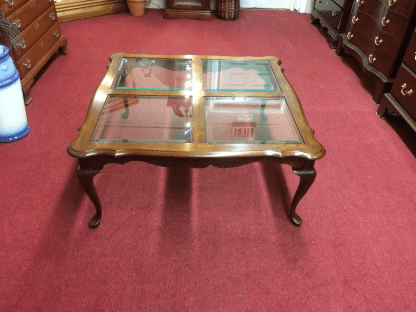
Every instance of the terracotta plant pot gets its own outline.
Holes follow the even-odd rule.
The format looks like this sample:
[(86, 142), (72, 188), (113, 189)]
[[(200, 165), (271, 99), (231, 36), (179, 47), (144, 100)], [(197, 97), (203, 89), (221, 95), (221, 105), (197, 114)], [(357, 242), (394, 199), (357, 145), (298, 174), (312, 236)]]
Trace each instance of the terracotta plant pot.
[(146, 0), (127, 0), (127, 2), (131, 15), (136, 16), (142, 16), (144, 15)]

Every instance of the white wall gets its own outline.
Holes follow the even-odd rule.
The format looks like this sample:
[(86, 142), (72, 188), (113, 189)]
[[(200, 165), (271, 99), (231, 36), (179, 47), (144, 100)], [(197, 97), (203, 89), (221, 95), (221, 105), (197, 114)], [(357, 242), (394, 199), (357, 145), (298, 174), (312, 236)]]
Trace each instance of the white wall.
[[(240, 0), (240, 4), (241, 8), (266, 9), (287, 9), (294, 10), (298, 11), (302, 13), (310, 13), (312, 8), (313, 0)], [(164, 9), (165, 7), (166, 0), (147, 0), (147, 6), (145, 7), (151, 8), (155, 8)], [(215, 0), (211, 0), (211, 7), (214, 8), (215, 6)]]

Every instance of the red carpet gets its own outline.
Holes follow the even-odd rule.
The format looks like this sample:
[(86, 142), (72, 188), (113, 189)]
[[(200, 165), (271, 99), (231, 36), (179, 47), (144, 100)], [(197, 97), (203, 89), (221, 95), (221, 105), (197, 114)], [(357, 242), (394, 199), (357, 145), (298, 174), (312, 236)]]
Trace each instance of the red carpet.
[[(309, 24), (309, 16), (289, 11), (243, 11), (236, 21), (164, 20), (162, 10), (147, 10), (142, 19), (123, 14), (62, 24), (61, 29), (68, 39), (69, 55), (56, 57), (31, 90), (33, 101), (27, 109), (30, 134), (20, 141), (0, 145), (1, 162), (0, 177), (1, 202), (0, 207), (0, 311), (393, 311), (411, 311), (416, 304), (416, 194), (415, 135), (400, 118), (379, 119), (370, 92), (373, 86), (350, 57), (339, 58), (330, 48), (317, 27)], [(326, 147), (327, 155), (316, 163), (317, 179), (296, 210), (305, 222), (299, 228), (292, 225), (284, 214), (297, 186), (298, 178), (288, 166), (254, 164), (232, 169), (208, 169), (176, 171), (141, 163), (108, 166), (94, 179), (103, 204), (103, 221), (97, 229), (89, 230), (87, 223), (94, 213), (93, 205), (82, 190), (76, 175), (77, 161), (66, 153), (66, 145), (76, 137), (78, 127), (82, 124), (93, 93), (106, 72), (109, 56), (117, 52), (155, 54), (183, 54), (253, 56), (273, 55), (280, 58), (287, 77), (297, 92), (310, 125), (316, 132), (316, 138)]]

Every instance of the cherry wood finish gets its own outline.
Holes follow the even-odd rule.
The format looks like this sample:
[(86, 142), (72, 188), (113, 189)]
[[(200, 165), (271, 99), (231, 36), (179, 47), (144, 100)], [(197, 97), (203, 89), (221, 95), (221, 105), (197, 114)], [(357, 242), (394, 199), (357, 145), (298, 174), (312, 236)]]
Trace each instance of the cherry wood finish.
[(330, 47), (333, 49), (335, 49), (340, 38), (346, 27), (348, 21), (351, 8), (354, 0), (315, 0), (313, 9), (311, 15), (310, 23), (315, 24), (319, 23), (321, 27), (327, 29), (327, 35)]
[(344, 52), (353, 56), (361, 63), (364, 73), (368, 75), (371, 79), (375, 81), (375, 89), (373, 93), (373, 101), (378, 104), (381, 100), (384, 93), (389, 91), (397, 74), (412, 32), (416, 23), (416, 2), (412, 0), (356, 0), (353, 5), (347, 27), (337, 47), (337, 54), (340, 55)]
[[(80, 128), (77, 138), (70, 143), (67, 148), (69, 155), (78, 159), (79, 163), (78, 176), (85, 191), (94, 204), (96, 213), (89, 223), (89, 227), (95, 227), (99, 225), (102, 214), (102, 208), (97, 192), (93, 183), (93, 177), (102, 171), (104, 166), (111, 163), (123, 164), (132, 161), (143, 161), (154, 165), (168, 167), (181, 167), (204, 168), (211, 166), (222, 168), (236, 167), (255, 162), (267, 162), (290, 165), (295, 173), (300, 177), (300, 182), (292, 202), (290, 209), (287, 213), (291, 221), (296, 225), (301, 225), (302, 219), (296, 214), (296, 207), (313, 183), (316, 175), (314, 168), (314, 162), (325, 155), (325, 149), (314, 137), (314, 132), (308, 125), (298, 98), (295, 92), (283, 74), (279, 59), (272, 57), (264, 57), (260, 58), (246, 57), (180, 56), (159, 56), (116, 54), (110, 58), (111, 62), (106, 75), (97, 89), (89, 107), (85, 121)], [(123, 58), (132, 57), (175, 59), (187, 59), (192, 58), (193, 85), (197, 86), (192, 97), (192, 143), (173, 143), (101, 142), (92, 140), (96, 126), (99, 121), (108, 94), (115, 94), (155, 96), (160, 95), (187, 96), (184, 91), (128, 90), (117, 90), (111, 89)], [(206, 132), (203, 100), (205, 96), (226, 97), (256, 97), (260, 98), (284, 97), (290, 110), (302, 140), (299, 144), (268, 144), (254, 144), (247, 143), (241, 144), (222, 144), (206, 143)], [(271, 92), (232, 91), (228, 92), (202, 91), (202, 60), (220, 60), (268, 60), (281, 91)]]
[(389, 114), (400, 114), (411, 127), (416, 132), (416, 29), (412, 37), (403, 60), (390, 92), (385, 94), (384, 95), (378, 110), (377, 113), (380, 117), (385, 117)]
[(185, 18), (197, 19), (206, 20), (210, 20), (211, 16), (210, 4), (208, 0), (167, 0), (166, 4), (166, 8), (164, 14), (164, 18), (168, 19)]
[(19, 72), (26, 103), (30, 102), (29, 91), (34, 82), (35, 77), (51, 57), (58, 51), (64, 54), (68, 52), (66, 47), (67, 43), (66, 37), (61, 34), (55, 6), (53, 0), (32, 0), (28, 1), (8, 1), (2, 4), (2, 8), (8, 21), (12, 22), (20, 31), (22, 40), (16, 49), (12, 49), (4, 37), (0, 37), (1, 43), (7, 45), (11, 51), (11, 55)]

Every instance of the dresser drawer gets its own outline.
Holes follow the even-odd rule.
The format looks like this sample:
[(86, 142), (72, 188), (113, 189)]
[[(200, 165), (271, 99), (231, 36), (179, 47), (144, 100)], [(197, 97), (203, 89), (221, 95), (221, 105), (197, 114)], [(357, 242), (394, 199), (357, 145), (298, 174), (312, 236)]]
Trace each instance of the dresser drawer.
[(379, 22), (382, 27), (382, 29), (388, 33), (397, 37), (402, 37), (404, 34), (407, 28), (407, 26), (409, 22), (409, 18), (403, 15), (393, 11), (389, 10), (380, 18)]
[(10, 13), (14, 11), (24, 4), (27, 0), (1, 0), (1, 10), (2, 10), (4, 15), (6, 16)]
[(405, 67), (405, 65), (402, 65), (399, 70), (399, 71), (392, 88), (390, 92), (395, 99), (412, 118), (412, 119), (416, 120), (416, 75)]
[(415, 73), (416, 73), (416, 31), (414, 31), (411, 40), (406, 51), (406, 53), (404, 57), (403, 63), (407, 66)]
[(357, 11), (356, 15), (352, 16), (350, 23), (350, 27), (346, 31), (349, 42), (355, 46), (365, 54), (368, 55), (371, 51), (374, 45), (374, 31), (378, 30), (379, 26), (375, 19), (366, 13), (361, 11)]
[[(384, 15), (385, 9), (385, 5), (379, 0), (360, 0), (356, 1), (356, 8), (361, 11), (365, 12), (373, 17), (377, 20), (383, 15)], [(383, 1), (388, 1), (386, 0), (380, 0)]]
[(54, 3), (53, 0), (29, 0), (24, 6), (19, 9), (14, 13), (6, 18), (11, 22), (21, 31), (23, 30), (30, 24), (39, 16), (50, 6)]
[(404, 15), (408, 17), (410, 17), (410, 16), (415, 5), (415, 1), (413, 0), (385, 0), (388, 4), (389, 11), (393, 11)]
[(25, 54), (16, 62), (16, 66), (20, 73), (21, 80), (27, 75), (44, 56), (47, 52), (53, 45), (59, 39), (60, 35), (59, 23), (57, 21), (29, 50), (26, 54)]
[(340, 7), (334, 2), (330, 0), (317, 0), (315, 4), (315, 10), (318, 11), (321, 16), (330, 24), (333, 29), (338, 31), (343, 12), (342, 13), (342, 8)]
[(23, 46), (13, 50), (14, 55), (17, 60), (30, 49), (33, 45), (57, 20), (57, 16), (54, 4), (48, 9), (37, 19), (24, 30), (21, 32), (20, 36), (23, 41)]

